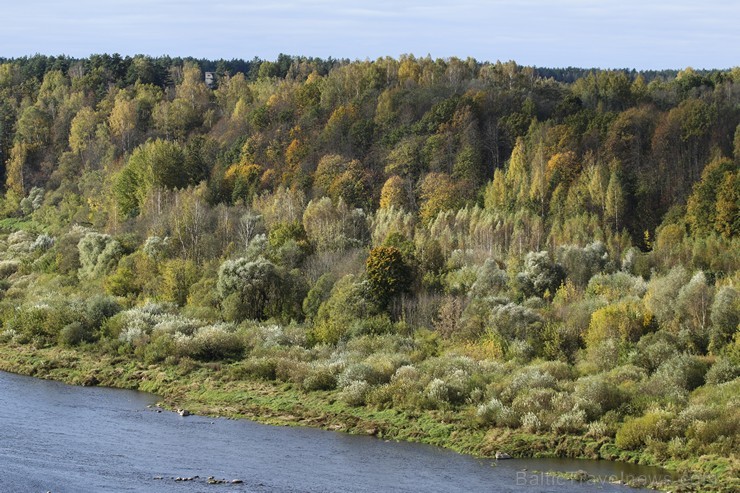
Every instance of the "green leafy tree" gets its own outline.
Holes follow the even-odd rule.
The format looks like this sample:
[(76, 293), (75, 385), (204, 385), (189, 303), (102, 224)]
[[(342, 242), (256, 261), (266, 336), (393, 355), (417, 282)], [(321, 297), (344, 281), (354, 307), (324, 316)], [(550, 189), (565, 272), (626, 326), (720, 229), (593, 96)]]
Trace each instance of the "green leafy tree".
[(282, 277), (278, 268), (271, 262), (261, 257), (252, 261), (245, 258), (241, 258), (224, 262), (219, 269), (218, 276), (217, 288), (222, 300), (230, 309), (231, 313), (227, 313), (228, 318), (238, 321), (245, 319), (253, 319), (260, 320), (279, 315), (279, 300), (281, 296)]
[(520, 138), (517, 141), (511, 155), (505, 175), (504, 181), (508, 191), (507, 195), (511, 201), (506, 205), (510, 208), (522, 207), (526, 205), (528, 200), (530, 187), (529, 180), (528, 165), (524, 140)]
[(99, 121), (98, 116), (91, 107), (85, 106), (78, 112), (72, 120), (69, 135), (69, 144), (72, 151), (82, 157), (93, 139), (94, 139)]
[(493, 179), (486, 187), (484, 193), (484, 204), (487, 209), (502, 211), (506, 210), (510, 193), (505, 182), (505, 172), (498, 168), (494, 172)]
[(366, 263), (366, 273), (370, 290), (370, 295), (377, 301), (380, 306), (386, 307), (394, 297), (405, 292), (410, 288), (412, 280), (412, 271), (404, 259), (402, 252), (397, 248), (389, 246), (380, 246), (371, 250)]
[(717, 192), (716, 209), (714, 228), (719, 233), (725, 238), (729, 239), (740, 235), (740, 171), (733, 172), (725, 172)]
[(611, 174), (608, 184), (606, 192), (605, 208), (606, 218), (614, 221), (614, 230), (618, 232), (620, 224), (620, 219), (623, 220), (625, 201), (624, 193), (619, 176), (614, 170)]
[[(701, 180), (694, 185), (693, 191), (687, 202), (686, 217), (694, 233), (701, 235), (705, 235), (715, 229), (717, 218), (718, 192), (721, 193), (721, 222), (720, 229), (726, 230), (729, 225), (731, 231), (733, 222), (728, 215), (732, 213), (732, 207), (737, 205), (737, 191), (725, 190), (724, 183), (726, 173), (732, 174), (738, 168), (730, 159), (720, 158), (714, 160), (707, 165), (702, 173)], [(728, 186), (732, 187), (732, 177)]]
[(380, 199), (380, 209), (393, 207), (405, 209), (409, 209), (409, 186), (406, 180), (397, 175), (393, 175), (385, 182), (381, 190)]
[(108, 123), (112, 134), (119, 140), (121, 149), (124, 153), (129, 151), (134, 141), (135, 133), (137, 128), (138, 112), (137, 104), (126, 91), (120, 91), (116, 96), (114, 105), (108, 119)]
[(321, 304), (315, 319), (313, 333), (317, 342), (335, 344), (348, 333), (353, 323), (368, 318), (377, 313), (377, 308), (370, 298), (367, 284), (360, 282), (354, 275), (347, 275), (335, 283), (327, 300)]
[[(127, 164), (119, 174), (114, 185), (114, 190), (119, 208), (123, 214), (134, 215), (140, 211), (152, 191), (161, 191), (165, 189), (172, 189), (185, 188), (188, 184), (188, 176), (182, 169), (185, 157), (183, 151), (179, 145), (173, 142), (158, 139), (146, 143), (136, 148), (128, 160)], [(155, 207), (156, 211), (161, 211), (161, 201), (157, 200)]]
[(710, 350), (716, 354), (722, 350), (725, 346), (732, 342), (732, 338), (737, 334), (740, 327), (740, 294), (736, 288), (732, 286), (722, 286), (717, 292), (712, 305), (710, 317), (712, 327), (710, 339)]
[(447, 173), (429, 173), (423, 180), (421, 186), (421, 196), (422, 204), (420, 210), (420, 214), (425, 223), (433, 220), (439, 212), (459, 208), (464, 204), (466, 196), (465, 191), (459, 182), (455, 182)]
[(167, 301), (171, 301), (175, 303), (179, 306), (184, 306), (188, 298), (190, 288), (198, 279), (198, 269), (193, 260), (173, 259), (164, 263), (161, 268), (162, 276), (162, 286), (161, 286), (163, 298)]

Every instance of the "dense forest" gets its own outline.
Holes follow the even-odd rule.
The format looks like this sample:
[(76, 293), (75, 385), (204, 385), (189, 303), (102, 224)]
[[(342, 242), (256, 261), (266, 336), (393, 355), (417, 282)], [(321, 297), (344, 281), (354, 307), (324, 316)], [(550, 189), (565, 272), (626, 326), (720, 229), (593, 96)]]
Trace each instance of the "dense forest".
[(502, 445), (524, 455), (535, 451), (531, 436), (557, 443), (557, 454), (637, 460), (705, 474), (695, 488), (732, 491), (737, 486), (740, 425), (740, 69), (663, 71), (548, 69), (472, 60), (403, 57), (356, 61), (280, 56), (276, 61), (206, 60), (98, 55), (85, 59), (40, 56), (0, 60), (0, 154), (5, 192), (0, 204), (0, 345), (38, 348), (59, 347), (162, 367), (211, 369), (215, 379), (269, 381), (352, 408), (398, 411), (411, 419), (422, 414), (445, 424), (442, 443), (454, 442), (456, 430), (466, 430), (479, 440), (467, 450), (482, 453)]

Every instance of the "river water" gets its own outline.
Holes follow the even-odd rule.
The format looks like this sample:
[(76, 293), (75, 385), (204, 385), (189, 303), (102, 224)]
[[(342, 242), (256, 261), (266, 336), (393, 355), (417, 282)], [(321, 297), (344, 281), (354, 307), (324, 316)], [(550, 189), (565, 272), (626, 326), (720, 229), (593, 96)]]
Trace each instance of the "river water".
[[(628, 492), (632, 489), (607, 483), (576, 483), (532, 472), (554, 470), (585, 470), (592, 474), (624, 476), (655, 474), (657, 470), (607, 462), (539, 459), (498, 461), (477, 459), (427, 445), (393, 442), (314, 429), (269, 426), (247, 421), (191, 416), (183, 417), (171, 412), (158, 412), (150, 406), (158, 399), (147, 393), (103, 388), (83, 388), (0, 372), (0, 493), (29, 492), (205, 492), (467, 492)], [(229, 480), (242, 479), (240, 484), (207, 484), (206, 477)], [(174, 478), (200, 476), (195, 480), (181, 483)]]

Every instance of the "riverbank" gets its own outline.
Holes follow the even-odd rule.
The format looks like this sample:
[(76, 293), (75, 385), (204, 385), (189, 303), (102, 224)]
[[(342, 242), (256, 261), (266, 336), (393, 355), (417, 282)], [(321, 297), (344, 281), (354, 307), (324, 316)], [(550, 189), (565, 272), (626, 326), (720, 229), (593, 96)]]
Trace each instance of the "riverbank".
[(266, 424), (288, 426), (309, 426), (354, 434), (369, 435), (388, 440), (401, 440), (425, 443), (480, 457), (494, 457), (497, 451), (504, 451), (515, 457), (563, 457), (616, 460), (664, 467), (676, 475), (678, 481), (646, 481), (642, 478), (632, 478), (631, 485), (646, 486), (673, 491), (708, 491), (727, 492), (737, 490), (738, 463), (737, 459), (706, 456), (678, 462), (661, 461), (646, 454), (619, 450), (610, 439), (595, 440), (573, 435), (533, 434), (501, 428), (482, 429), (474, 425), (473, 412), (432, 410), (412, 412), (397, 410), (349, 406), (338, 399), (334, 391), (304, 391), (292, 385), (240, 378), (233, 365), (226, 363), (199, 363), (186, 359), (175, 365), (146, 365), (123, 356), (58, 348), (37, 349), (26, 345), (1, 345), (0, 350), (0, 370), (85, 386), (95, 385), (146, 391), (162, 397), (162, 405), (170, 409), (184, 408), (195, 414), (250, 419)]

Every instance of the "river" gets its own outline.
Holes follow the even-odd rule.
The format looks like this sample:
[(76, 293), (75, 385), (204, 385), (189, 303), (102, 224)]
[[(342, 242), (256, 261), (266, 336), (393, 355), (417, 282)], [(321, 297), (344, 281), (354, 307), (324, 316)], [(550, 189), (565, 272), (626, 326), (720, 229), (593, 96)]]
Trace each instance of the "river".
[[(656, 474), (654, 469), (608, 462), (540, 459), (496, 461), (477, 459), (427, 445), (393, 442), (314, 429), (269, 426), (247, 421), (191, 416), (183, 417), (171, 412), (155, 412), (156, 396), (134, 391), (73, 386), (0, 372), (0, 493), (53, 492), (175, 492), (182, 493), (212, 491), (237, 492), (530, 492), (628, 492), (632, 489), (607, 483), (576, 483), (533, 472), (553, 470), (585, 470), (592, 474), (626, 476)], [(208, 478), (244, 481), (238, 484), (206, 484)], [(197, 476), (193, 481), (181, 482), (175, 478)]]

